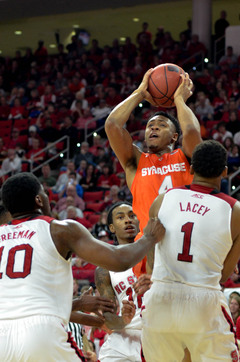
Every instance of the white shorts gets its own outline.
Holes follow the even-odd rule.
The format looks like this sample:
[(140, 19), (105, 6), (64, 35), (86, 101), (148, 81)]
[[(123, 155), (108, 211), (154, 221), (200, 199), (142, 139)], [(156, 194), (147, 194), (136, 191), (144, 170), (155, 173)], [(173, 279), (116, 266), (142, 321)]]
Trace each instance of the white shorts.
[(126, 330), (119, 332), (113, 332), (102, 346), (100, 350), (99, 357), (99, 362), (127, 362), (125, 361), (141, 362), (141, 330), (130, 330), (126, 329)]
[(57, 362), (64, 361), (79, 362), (78, 351), (75, 351), (68, 342), (68, 335), (62, 323), (61, 319), (53, 316), (33, 316), (14, 320), (0, 320), (0, 362)]
[(233, 331), (233, 323), (226, 299), (221, 291), (217, 291), (203, 288), (189, 286), (178, 283), (163, 283), (154, 281), (149, 291), (144, 296), (145, 309), (142, 311), (143, 325), (142, 343), (144, 356), (147, 362), (175, 362), (182, 361), (184, 354), (184, 349), (188, 347), (193, 362), (228, 361), (238, 362), (239, 358), (235, 337)]

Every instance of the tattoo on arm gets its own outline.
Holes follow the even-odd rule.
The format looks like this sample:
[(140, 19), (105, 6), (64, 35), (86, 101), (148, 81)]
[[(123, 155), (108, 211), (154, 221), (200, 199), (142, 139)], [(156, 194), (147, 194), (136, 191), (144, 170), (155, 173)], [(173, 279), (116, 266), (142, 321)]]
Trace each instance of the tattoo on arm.
[[(105, 269), (98, 267), (95, 272), (95, 283), (98, 290), (101, 296), (109, 298), (113, 300), (115, 300), (116, 299), (114, 291), (112, 286), (109, 272)], [(105, 321), (106, 326), (111, 329), (123, 329), (125, 326), (123, 319), (116, 314), (117, 307), (116, 306), (115, 313), (112, 313), (108, 312), (104, 313)]]

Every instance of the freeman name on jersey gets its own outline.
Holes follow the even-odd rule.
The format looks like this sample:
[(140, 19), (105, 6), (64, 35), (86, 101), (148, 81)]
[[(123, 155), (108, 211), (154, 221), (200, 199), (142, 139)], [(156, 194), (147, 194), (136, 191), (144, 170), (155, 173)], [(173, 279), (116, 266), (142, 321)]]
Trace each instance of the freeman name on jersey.
[(157, 167), (153, 166), (152, 167), (142, 168), (141, 173), (142, 171), (142, 176), (149, 176), (155, 174), (165, 175), (165, 174), (173, 172), (185, 172), (186, 170), (185, 162), (181, 162), (183, 163), (178, 163), (166, 165), (161, 167)]

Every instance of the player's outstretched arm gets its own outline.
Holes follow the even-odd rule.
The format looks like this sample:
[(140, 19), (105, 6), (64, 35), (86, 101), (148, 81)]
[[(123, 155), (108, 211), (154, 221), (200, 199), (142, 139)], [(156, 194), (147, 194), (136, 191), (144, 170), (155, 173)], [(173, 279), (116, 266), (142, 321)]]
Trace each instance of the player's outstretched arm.
[(79, 223), (72, 220), (57, 221), (57, 220), (52, 221), (51, 226), (51, 236), (60, 254), (67, 259), (73, 253), (92, 264), (100, 266), (103, 268), (117, 272), (126, 270), (137, 264), (147, 253), (152, 246), (161, 240), (165, 232), (163, 225), (156, 219), (150, 219), (144, 231), (144, 235), (136, 242), (132, 244), (115, 246), (105, 243), (94, 238), (88, 230)]
[[(110, 272), (105, 269), (98, 267), (95, 271), (95, 283), (98, 290), (101, 296), (110, 299), (115, 300), (115, 294), (113, 289), (112, 286), (110, 277), (109, 273)], [(117, 310), (116, 307), (114, 313), (106, 312), (103, 314), (105, 318), (105, 325), (112, 330), (119, 330), (123, 329), (126, 325), (127, 324), (125, 320), (120, 316), (119, 317), (116, 313)]]
[(240, 203), (238, 202), (237, 201), (233, 208), (231, 222), (231, 228), (233, 243), (232, 247), (229, 252), (224, 262), (222, 273), (222, 276), (221, 283), (227, 282), (226, 281), (234, 271), (235, 268), (240, 258), (240, 227), (239, 223), (240, 217)]
[(108, 117), (105, 123), (105, 130), (111, 146), (125, 171), (127, 165), (135, 164), (138, 156), (140, 157), (141, 151), (137, 147), (133, 145), (133, 141), (129, 133), (124, 127), (130, 116), (132, 112), (144, 99), (154, 104), (154, 102), (152, 98), (147, 90), (148, 84), (148, 79), (153, 69), (151, 69), (145, 74), (141, 83), (137, 89), (127, 98), (114, 108)]
[(105, 318), (103, 316), (95, 315), (91, 315), (86, 313), (80, 312), (78, 312), (74, 311), (76, 312), (71, 312), (70, 318), (70, 322), (96, 327), (98, 327), (98, 328), (103, 326), (105, 322)]
[(91, 313), (91, 312), (100, 315), (105, 312), (114, 312), (115, 308), (114, 298), (112, 299), (107, 298), (99, 296), (94, 296), (92, 287), (91, 287), (86, 291), (81, 295), (81, 296), (74, 299), (72, 303), (72, 311), (79, 311)]
[(185, 73), (185, 75), (181, 75), (182, 79), (182, 83), (178, 88), (174, 95), (174, 102), (176, 106), (177, 110), (177, 114), (180, 125), (182, 132), (183, 138), (182, 142), (183, 152), (187, 155), (185, 156), (191, 157), (193, 151), (197, 144), (198, 144), (202, 141), (199, 122), (197, 118), (192, 111), (186, 104), (187, 99), (192, 95), (192, 91), (193, 85), (192, 81), (189, 77), (188, 73)]

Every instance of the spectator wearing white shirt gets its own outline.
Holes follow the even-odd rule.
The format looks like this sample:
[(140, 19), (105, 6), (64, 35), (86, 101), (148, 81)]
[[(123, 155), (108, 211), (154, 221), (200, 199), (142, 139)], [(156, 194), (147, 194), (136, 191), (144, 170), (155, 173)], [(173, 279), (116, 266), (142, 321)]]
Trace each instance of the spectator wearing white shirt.
[(13, 175), (13, 174), (21, 172), (21, 160), (17, 155), (15, 150), (13, 149), (9, 149), (8, 151), (7, 158), (4, 159), (2, 163), (2, 166), (0, 172), (0, 176), (9, 175)]

